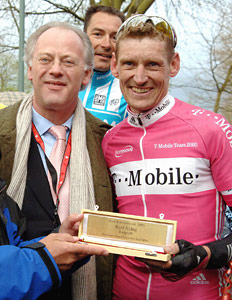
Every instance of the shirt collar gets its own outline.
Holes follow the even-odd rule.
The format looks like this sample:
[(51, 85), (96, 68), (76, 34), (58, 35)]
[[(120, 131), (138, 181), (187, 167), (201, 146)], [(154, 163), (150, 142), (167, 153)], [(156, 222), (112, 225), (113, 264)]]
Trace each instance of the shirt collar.
[[(40, 136), (41, 136), (47, 132), (51, 126), (55, 125), (54, 124), (45, 118), (37, 112), (36, 112), (34, 108), (32, 106), (32, 120)], [(73, 114), (67, 121), (62, 124), (62, 125), (66, 126), (69, 130), (70, 131), (72, 126)]]

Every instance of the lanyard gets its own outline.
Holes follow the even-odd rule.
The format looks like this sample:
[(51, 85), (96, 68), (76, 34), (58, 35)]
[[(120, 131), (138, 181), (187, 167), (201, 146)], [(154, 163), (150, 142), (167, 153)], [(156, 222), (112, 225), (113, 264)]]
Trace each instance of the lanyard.
[(55, 216), (58, 214), (59, 198), (58, 196), (60, 189), (64, 182), (70, 157), (71, 151), (71, 131), (69, 135), (69, 136), (64, 155), (62, 161), (61, 165), (59, 181), (57, 185), (57, 179), (58, 179), (56, 170), (48, 158), (45, 152), (45, 148), (44, 143), (33, 122), (32, 123), (32, 130), (36, 141), (39, 146), (40, 146), (44, 153), (49, 173), (50, 173), (52, 180), (52, 186), (54, 191), (56, 195)]

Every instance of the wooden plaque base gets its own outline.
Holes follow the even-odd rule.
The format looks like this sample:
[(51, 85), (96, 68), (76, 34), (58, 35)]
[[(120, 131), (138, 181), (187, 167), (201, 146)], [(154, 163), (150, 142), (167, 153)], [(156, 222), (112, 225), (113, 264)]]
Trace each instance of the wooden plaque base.
[(79, 228), (79, 233), (78, 235), (81, 241), (103, 247), (111, 253), (115, 254), (132, 256), (164, 261), (168, 261), (172, 256), (163, 252), (163, 247), (164, 247), (175, 242), (176, 234), (177, 221), (152, 218), (123, 214), (100, 211), (95, 211), (83, 209), (82, 212), (84, 216)]

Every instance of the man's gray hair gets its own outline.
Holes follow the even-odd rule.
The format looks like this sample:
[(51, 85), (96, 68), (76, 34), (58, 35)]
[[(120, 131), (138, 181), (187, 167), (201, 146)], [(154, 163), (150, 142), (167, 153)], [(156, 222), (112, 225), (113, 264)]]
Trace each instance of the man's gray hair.
[[(26, 44), (25, 53), (24, 59), (28, 66), (32, 64), (31, 63), (36, 44), (39, 38), (43, 33), (49, 29), (54, 28), (60, 28), (66, 30), (71, 30), (77, 34), (81, 40), (83, 44), (84, 48), (84, 56), (86, 67), (86, 69), (93, 69), (94, 61), (94, 51), (92, 47), (92, 45), (87, 35), (87, 34), (77, 27), (66, 22), (53, 21), (39, 27), (28, 39)], [(55, 37), (53, 38), (57, 38), (59, 37)]]

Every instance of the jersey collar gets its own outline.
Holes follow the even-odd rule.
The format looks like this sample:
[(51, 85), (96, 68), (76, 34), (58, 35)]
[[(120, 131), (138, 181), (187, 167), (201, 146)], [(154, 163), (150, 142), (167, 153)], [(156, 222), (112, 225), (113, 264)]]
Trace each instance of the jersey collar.
[(112, 76), (111, 70), (105, 71), (103, 72), (94, 70), (93, 76), (92, 79), (92, 85), (99, 87), (101, 85), (108, 83), (111, 79), (113, 75)]
[(131, 111), (129, 107), (129, 105), (127, 109), (128, 111), (128, 123), (133, 126), (138, 127), (146, 127), (160, 119), (163, 116), (168, 113), (175, 103), (175, 98), (168, 94), (159, 102), (159, 104), (154, 107), (150, 110), (144, 113), (136, 114)]

